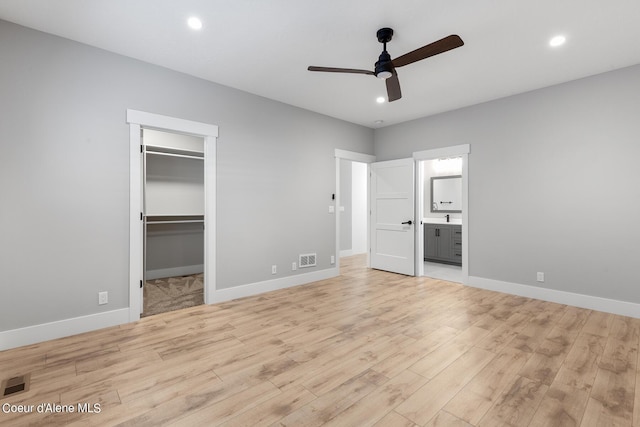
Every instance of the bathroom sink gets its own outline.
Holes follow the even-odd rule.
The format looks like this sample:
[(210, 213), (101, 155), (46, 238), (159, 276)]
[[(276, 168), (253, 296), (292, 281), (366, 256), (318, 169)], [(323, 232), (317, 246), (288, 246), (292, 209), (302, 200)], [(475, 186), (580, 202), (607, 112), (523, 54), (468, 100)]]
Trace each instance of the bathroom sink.
[[(423, 218), (423, 223), (436, 224), (447, 224), (446, 218)], [(451, 218), (448, 224), (452, 224), (461, 225), (462, 221), (463, 220), (459, 219)]]

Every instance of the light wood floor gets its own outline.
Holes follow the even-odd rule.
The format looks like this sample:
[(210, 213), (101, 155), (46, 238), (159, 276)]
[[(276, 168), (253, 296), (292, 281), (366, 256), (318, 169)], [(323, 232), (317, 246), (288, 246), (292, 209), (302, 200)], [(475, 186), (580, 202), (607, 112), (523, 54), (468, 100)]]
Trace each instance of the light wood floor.
[(466, 287), (426, 278), (413, 278), (364, 268), (362, 257), (344, 259), (341, 277), (212, 306), (202, 306), (145, 318), (138, 322), (0, 353), (0, 378), (32, 372), (30, 391), (0, 400), (0, 410), (5, 403), (33, 405), (56, 402), (68, 405), (100, 403), (100, 414), (0, 413), (0, 425), (119, 425), (151, 426), (166, 425), (197, 426), (211, 425), (358, 426), (544, 426), (640, 426), (640, 374), (638, 359), (640, 320)]

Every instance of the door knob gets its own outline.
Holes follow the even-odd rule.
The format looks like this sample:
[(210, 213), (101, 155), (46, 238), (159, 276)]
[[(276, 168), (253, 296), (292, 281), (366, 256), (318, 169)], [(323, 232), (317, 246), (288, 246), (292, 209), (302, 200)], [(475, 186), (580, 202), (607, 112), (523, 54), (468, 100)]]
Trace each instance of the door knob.
[(404, 224), (411, 225), (412, 223), (412, 222), (410, 219), (409, 221), (403, 222), (400, 224)]

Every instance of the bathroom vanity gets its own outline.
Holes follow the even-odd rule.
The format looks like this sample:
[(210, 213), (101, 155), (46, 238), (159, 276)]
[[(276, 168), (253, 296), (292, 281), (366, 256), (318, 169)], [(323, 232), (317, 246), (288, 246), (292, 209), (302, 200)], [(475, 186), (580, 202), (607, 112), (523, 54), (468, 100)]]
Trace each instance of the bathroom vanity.
[(424, 260), (434, 262), (457, 265), (462, 265), (462, 233), (461, 224), (449, 223), (433, 223), (424, 221)]

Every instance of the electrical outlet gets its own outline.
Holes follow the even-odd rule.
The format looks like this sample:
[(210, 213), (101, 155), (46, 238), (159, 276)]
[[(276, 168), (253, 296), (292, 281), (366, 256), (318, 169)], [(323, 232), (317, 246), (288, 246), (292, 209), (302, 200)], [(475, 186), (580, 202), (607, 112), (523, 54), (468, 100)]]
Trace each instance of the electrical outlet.
[(545, 280), (544, 276), (544, 272), (537, 272), (537, 281), (540, 282), (544, 282)]
[(108, 303), (108, 292), (104, 291), (98, 293), (98, 303), (99, 305), (103, 305)]
[(335, 256), (333, 255), (331, 255), (330, 260), (330, 262), (332, 265), (335, 264)]
[(293, 271), (297, 270), (297, 266), (296, 262), (292, 262), (292, 271)]
[(271, 274), (277, 274), (277, 267), (276, 265), (272, 265), (272, 269)]
[(335, 211), (335, 207), (333, 205), (329, 205), (329, 213), (334, 213)]

